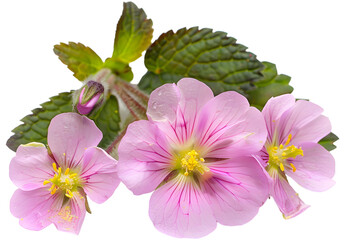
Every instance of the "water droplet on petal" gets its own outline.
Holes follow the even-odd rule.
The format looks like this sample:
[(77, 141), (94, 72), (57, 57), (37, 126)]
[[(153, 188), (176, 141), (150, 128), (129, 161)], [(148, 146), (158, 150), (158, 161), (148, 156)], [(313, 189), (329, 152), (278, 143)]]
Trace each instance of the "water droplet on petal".
[(157, 104), (158, 106), (157, 102), (153, 102), (152, 104), (152, 108), (156, 110), (157, 108)]

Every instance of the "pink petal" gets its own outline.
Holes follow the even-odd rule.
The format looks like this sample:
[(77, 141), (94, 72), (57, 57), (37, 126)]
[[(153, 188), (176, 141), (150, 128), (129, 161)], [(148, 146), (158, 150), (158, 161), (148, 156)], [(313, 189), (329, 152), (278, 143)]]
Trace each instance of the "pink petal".
[[(203, 83), (195, 79), (189, 78), (182, 78), (177, 84), (181, 92), (182, 96), (181, 100), (179, 103), (180, 111), (181, 115), (179, 113), (177, 116), (177, 132), (181, 130), (183, 136), (187, 137), (182, 139), (188, 139), (191, 135), (195, 124), (197, 120), (197, 116), (203, 106), (210, 100), (214, 98), (213, 93), (209, 87)], [(182, 114), (182, 121), (180, 118)], [(180, 127), (183, 125), (185, 127)]]
[(142, 121), (137, 121), (130, 124), (125, 135), (121, 141), (118, 149), (119, 159), (117, 167), (118, 175), (125, 185), (136, 194), (141, 194), (153, 191), (165, 178), (169, 174), (172, 162), (172, 156), (168, 149), (169, 147), (167, 140), (164, 135), (155, 124), (149, 121), (141, 120)]
[(50, 217), (53, 213), (50, 211), (56, 200), (56, 196), (50, 194), (48, 190), (44, 188), (40, 188), (30, 191), (25, 191), (18, 189), (13, 195), (10, 202), (10, 210), (12, 214), (16, 217), (20, 219), (19, 224), (23, 227), (30, 230), (40, 230), (46, 227), (51, 224)]
[(98, 102), (101, 95), (101, 93), (96, 94), (94, 97), (84, 104), (80, 103), (82, 102), (82, 97), (85, 89), (84, 87), (81, 93), (79, 98), (79, 102), (76, 106), (77, 109), (80, 114), (86, 115), (90, 113), (92, 111), (96, 104)]
[(291, 133), (294, 137), (302, 128), (303, 127), (310, 123), (314, 120), (319, 117), (323, 110), (317, 105), (308, 101), (302, 100), (298, 100), (294, 105), (283, 114), (279, 121), (278, 129), (277, 130), (279, 134), (278, 139), (279, 143), (285, 143)]
[(72, 168), (78, 165), (82, 159), (83, 154), (85, 149), (93, 146), (97, 146), (102, 138), (102, 133), (96, 126), (94, 122), (86, 117), (80, 115), (76, 113), (63, 113), (56, 116), (52, 119), (48, 129), (48, 134), (47, 138), (48, 144), (59, 166), (67, 167)]
[(117, 162), (103, 150), (99, 148), (95, 147), (91, 147), (86, 150), (82, 162), (82, 168), (80, 177), (85, 183), (84, 190), (90, 199), (98, 203), (102, 203), (106, 201), (113, 193), (120, 182), (116, 170)]
[(216, 221), (211, 211), (210, 207), (206, 201), (199, 187), (192, 179), (188, 179), (182, 175), (178, 175), (177, 177), (159, 188), (152, 194), (150, 201), (149, 215), (156, 228), (160, 231), (175, 237), (186, 237), (195, 238), (202, 237), (213, 231), (216, 227)]
[(304, 202), (300, 199), (298, 195), (294, 190), (289, 184), (285, 176), (282, 172), (278, 172), (272, 169), (270, 174), (273, 180), (273, 185), (270, 192), (276, 203), (279, 209), (283, 214), (284, 218), (288, 219), (296, 216), (301, 213), (309, 207), (308, 205), (304, 204)]
[(269, 134), (270, 139), (274, 136), (275, 130), (283, 113), (285, 112), (292, 107), (295, 103), (295, 98), (290, 94), (286, 94), (279, 96), (270, 98), (264, 107), (262, 111)]
[(147, 114), (150, 119), (157, 122), (166, 121), (166, 122), (159, 124), (160, 129), (168, 134), (171, 140), (175, 143), (185, 143), (191, 136), (196, 123), (198, 113), (204, 104), (214, 97), (210, 88), (201, 82), (191, 78), (183, 78), (178, 82), (177, 86), (166, 84), (153, 91), (150, 97)]
[(75, 192), (74, 197), (68, 200), (68, 202), (52, 215), (50, 220), (52, 221), (58, 230), (62, 231), (71, 232), (77, 234), (79, 234), (81, 227), (85, 217), (86, 212), (85, 205), (85, 197), (84, 197), (77, 192)]
[(253, 157), (239, 157), (237, 158), (214, 162), (209, 163), (209, 167), (212, 175), (212, 177), (203, 182), (203, 191), (208, 200), (209, 204), (213, 211), (214, 215), (219, 223), (226, 225), (240, 225), (246, 223), (256, 216), (258, 210), (263, 204), (269, 196), (269, 181), (261, 165)]
[(320, 115), (320, 116), (301, 127), (298, 131), (294, 132), (291, 142), (291, 144), (295, 145), (295, 146), (305, 142), (311, 142), (316, 143), (320, 141), (320, 140), (331, 132), (331, 125), (330, 120), (326, 117), (322, 115)]
[(267, 132), (262, 114), (256, 109), (250, 107), (246, 98), (235, 92), (229, 91), (231, 92), (225, 92), (210, 100), (202, 109), (199, 117), (198, 124), (195, 135), (199, 144), (209, 154), (205, 157), (220, 158), (228, 158), (232, 155), (240, 155), (251, 154), (261, 150), (266, 139)]
[(52, 165), (53, 161), (48, 155), (46, 147), (42, 144), (37, 143), (33, 143), (30, 145), (20, 145), (17, 150), (16, 155), (12, 160), (10, 164), (9, 173), (11, 179), (16, 186), (23, 190), (31, 190), (39, 188), (44, 187), (43, 182), (48, 179), (54, 175)]
[(46, 227), (52, 223), (56, 226), (58, 230), (71, 232), (78, 234), (84, 219), (85, 213), (85, 198), (78, 193), (74, 193), (74, 197), (67, 202), (63, 206), (64, 194), (57, 194), (51, 195), (47, 188), (41, 188), (30, 191), (23, 191), (19, 189), (14, 193), (11, 199), (10, 206), (11, 213), (16, 217), (20, 219), (20, 225), (26, 229), (35, 230), (40, 230)]
[(151, 93), (148, 104), (147, 114), (148, 118), (154, 121), (167, 121), (173, 122), (176, 118), (176, 114), (181, 95), (181, 94), (178, 88), (175, 84), (165, 84), (160, 87), (156, 89)]
[(294, 159), (288, 160), (296, 167), (296, 171), (294, 172), (287, 168), (286, 174), (295, 180), (297, 183), (306, 188), (313, 191), (324, 191), (332, 187), (335, 183), (332, 179), (335, 173), (335, 162), (333, 156), (324, 148), (320, 145), (315, 143), (306, 143), (301, 146), (303, 150), (304, 156), (298, 156)]

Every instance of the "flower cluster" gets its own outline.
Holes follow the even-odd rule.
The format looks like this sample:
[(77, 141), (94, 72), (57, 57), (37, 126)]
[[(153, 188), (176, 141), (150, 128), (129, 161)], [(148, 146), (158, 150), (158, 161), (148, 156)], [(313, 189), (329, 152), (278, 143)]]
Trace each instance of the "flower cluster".
[(329, 119), (321, 115), (322, 109), (313, 103), (301, 100), (297, 101), (290, 94), (270, 99), (261, 113), (257, 109), (250, 107), (246, 98), (235, 92), (225, 92), (215, 97), (210, 89), (205, 84), (193, 79), (181, 79), (177, 84), (165, 84), (151, 93), (147, 112), (148, 120), (138, 121), (129, 125), (127, 132), (119, 146), (119, 175), (124, 184), (135, 194), (142, 194), (154, 191), (151, 198), (149, 214), (155, 226), (161, 231), (176, 237), (201, 237), (212, 231), (218, 222), (224, 225), (238, 225), (246, 223), (254, 217), (269, 195), (273, 197), (285, 218), (289, 218), (298, 214), (307, 208), (287, 181), (286, 174), (304, 187), (316, 191), (326, 190), (333, 185), (334, 160), (330, 153), (317, 143), (321, 139), (331, 131)]
[(39, 230), (52, 223), (60, 230), (78, 233), (88, 208), (87, 197), (98, 203), (102, 203), (110, 197), (121, 180), (136, 195), (153, 192), (150, 200), (149, 213), (151, 219), (158, 230), (175, 237), (202, 237), (213, 231), (218, 223), (231, 226), (245, 224), (256, 216), (259, 209), (270, 196), (274, 199), (284, 217), (289, 218), (296, 216), (308, 207), (289, 184), (287, 177), (290, 177), (303, 187), (315, 191), (323, 191), (333, 186), (335, 164), (333, 156), (317, 142), (331, 132), (331, 126), (328, 118), (322, 115), (322, 108), (308, 101), (300, 100), (296, 101), (292, 95), (283, 95), (270, 99), (262, 111), (250, 106), (246, 98), (238, 93), (230, 91), (214, 96), (210, 88), (201, 82), (191, 78), (183, 78), (176, 84), (166, 84), (158, 88), (151, 93), (146, 114), (148, 119), (136, 121), (130, 124), (118, 147), (118, 162), (97, 146), (103, 135), (91, 120), (76, 113), (61, 114), (52, 119), (48, 131), (48, 148), (38, 142), (20, 146), (10, 165), (10, 178), (18, 187), (11, 200), (11, 213), (19, 218), (21, 226), (33, 230)]

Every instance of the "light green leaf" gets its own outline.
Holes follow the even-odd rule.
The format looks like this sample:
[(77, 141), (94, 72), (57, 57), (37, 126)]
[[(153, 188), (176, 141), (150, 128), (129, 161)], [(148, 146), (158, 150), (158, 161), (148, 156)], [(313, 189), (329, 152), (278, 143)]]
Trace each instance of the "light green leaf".
[(272, 97), (278, 96), (283, 94), (290, 93), (294, 90), (289, 84), (291, 79), (289, 76), (281, 74), (282, 75), (278, 75), (276, 65), (272, 63), (266, 62), (261, 62), (265, 67), (262, 72), (263, 77), (254, 83), (254, 87), (246, 91), (246, 95), (251, 105), (255, 106), (261, 110), (268, 100)]
[(165, 83), (172, 82), (177, 82), (180, 78), (187, 77), (195, 78), (205, 83), (212, 88), (215, 94), (230, 90), (234, 90), (244, 94), (249, 89), (253, 88), (253, 83), (262, 77), (261, 72), (263, 65), (257, 60), (255, 55), (246, 51), (247, 47), (237, 43), (235, 38), (229, 37), (223, 32), (214, 32), (210, 29), (205, 28), (199, 29), (195, 27), (188, 29), (184, 28), (179, 30), (175, 33), (172, 31), (162, 34), (150, 47), (147, 51), (145, 57), (145, 64), (148, 70), (139, 83), (139, 87), (147, 92), (151, 92), (155, 88)]
[(72, 111), (72, 91), (70, 92), (63, 92), (56, 96), (50, 98), (50, 101), (41, 104), (41, 108), (37, 108), (32, 110), (32, 114), (28, 115), (21, 120), (23, 123), (11, 131), (15, 134), (9, 138), (6, 144), (11, 150), (16, 151), (19, 145), (28, 143), (33, 142), (39, 142), (47, 145), (47, 130), (50, 122), (52, 118), (58, 114)]
[(90, 74), (94, 74), (103, 67), (103, 62), (99, 56), (90, 48), (80, 43), (69, 42), (68, 44), (62, 43), (54, 46), (54, 52), (64, 64), (66, 64), (68, 68), (72, 71), (77, 79), (81, 81), (85, 80)]
[(142, 52), (150, 46), (152, 37), (153, 30), (152, 25), (152, 20), (148, 19), (143, 9), (139, 9), (133, 2), (128, 2), (124, 4), (123, 13), (117, 25), (117, 27), (114, 44), (114, 51), (112, 57), (113, 61), (117, 61), (125, 63), (129, 63), (135, 60), (141, 56)]

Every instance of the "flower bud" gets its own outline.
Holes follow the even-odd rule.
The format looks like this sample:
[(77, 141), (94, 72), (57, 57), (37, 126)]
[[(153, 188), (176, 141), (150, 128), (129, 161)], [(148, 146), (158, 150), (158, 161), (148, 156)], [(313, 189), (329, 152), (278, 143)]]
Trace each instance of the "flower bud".
[(91, 80), (87, 82), (87, 83), (82, 89), (79, 95), (78, 100), (76, 107), (79, 113), (85, 115), (89, 114), (92, 110), (103, 102), (104, 96), (104, 88), (102, 84), (92, 80)]

